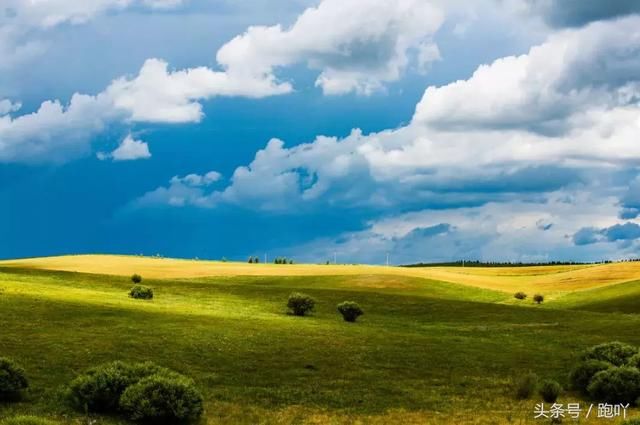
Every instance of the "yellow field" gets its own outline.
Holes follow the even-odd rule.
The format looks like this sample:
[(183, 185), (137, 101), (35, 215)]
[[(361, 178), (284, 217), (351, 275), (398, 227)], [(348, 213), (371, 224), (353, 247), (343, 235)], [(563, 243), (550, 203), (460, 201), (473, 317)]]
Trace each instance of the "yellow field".
[(163, 279), (188, 278), (212, 276), (311, 276), (342, 275), (399, 276), (416, 277), (455, 283), (506, 292), (523, 291), (545, 291), (545, 293), (561, 293), (607, 286), (613, 284), (640, 279), (640, 262), (630, 262), (599, 265), (508, 267), (433, 267), (411, 268), (364, 265), (325, 265), (303, 264), (286, 265), (241, 263), (111, 255), (79, 255), (0, 261), (0, 267), (15, 267), (67, 271), (112, 275), (129, 275), (137, 273), (149, 278)]

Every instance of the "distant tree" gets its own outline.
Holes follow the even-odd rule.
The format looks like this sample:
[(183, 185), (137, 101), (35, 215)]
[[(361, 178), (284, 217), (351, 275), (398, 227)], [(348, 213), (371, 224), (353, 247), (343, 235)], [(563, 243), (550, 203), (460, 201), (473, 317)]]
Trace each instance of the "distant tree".
[(257, 255), (255, 258), (254, 256), (254, 263), (259, 263), (260, 261)]
[(141, 283), (142, 281), (142, 277), (138, 274), (133, 274), (131, 277), (131, 281), (136, 284)]
[(248, 263), (252, 264), (254, 261), (252, 256), (250, 256), (248, 260)]
[(541, 304), (544, 300), (544, 296), (540, 294), (535, 294), (533, 298), (534, 302), (538, 304)]
[(291, 258), (289, 261), (289, 264), (293, 264), (293, 260)]

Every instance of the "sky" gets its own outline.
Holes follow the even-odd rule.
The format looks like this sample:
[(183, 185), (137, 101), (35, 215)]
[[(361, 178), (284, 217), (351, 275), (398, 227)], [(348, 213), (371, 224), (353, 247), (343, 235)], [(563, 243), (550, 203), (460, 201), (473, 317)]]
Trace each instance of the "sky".
[(250, 256), (286, 256), (301, 262), (385, 263), (387, 255), (393, 264), (465, 260), (526, 262), (615, 260), (640, 257), (640, 2), (633, 0), (477, 0), (107, 0), (0, 0), (0, 258), (86, 253), (142, 254), (189, 258), (245, 260)]

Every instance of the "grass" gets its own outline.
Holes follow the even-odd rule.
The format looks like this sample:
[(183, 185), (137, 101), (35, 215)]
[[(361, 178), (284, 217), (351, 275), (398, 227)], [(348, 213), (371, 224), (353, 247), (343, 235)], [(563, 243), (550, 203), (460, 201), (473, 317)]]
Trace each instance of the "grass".
[[(67, 409), (59, 398), (62, 389), (78, 372), (100, 363), (115, 360), (150, 360), (193, 377), (206, 398), (206, 424), (299, 423), (476, 423), (533, 423), (534, 400), (516, 401), (513, 396), (512, 381), (521, 374), (533, 370), (542, 378), (566, 383), (566, 374), (583, 348), (613, 339), (640, 345), (638, 300), (640, 283), (613, 283), (635, 275), (635, 266), (617, 272), (613, 266), (541, 268), (537, 270), (499, 270), (493, 275), (486, 270), (435, 271), (484, 278), (503, 279), (497, 289), (462, 282), (454, 283), (426, 278), (434, 271), (416, 270), (422, 274), (405, 273), (405, 269), (368, 266), (251, 266), (263, 275), (233, 275), (248, 267), (237, 263), (204, 263), (175, 260), (149, 260), (142, 270), (129, 270), (146, 259), (138, 257), (92, 257), (110, 260), (95, 267), (83, 256), (85, 267), (111, 270), (111, 275), (42, 270), (33, 263), (45, 264), (46, 259), (0, 264), (0, 355), (17, 359), (28, 372), (32, 385), (23, 402), (0, 405), (0, 418), (19, 414), (52, 417), (72, 424), (83, 420), (83, 415)], [(539, 289), (554, 279), (582, 289), (552, 288), (553, 297), (541, 306), (513, 299), (514, 288)], [(306, 292), (318, 300), (316, 314), (303, 318), (286, 314), (287, 295), (294, 291)], [(153, 301), (132, 300), (127, 296), (132, 272), (143, 274), (145, 284), (155, 288)], [(344, 323), (335, 306), (346, 299), (358, 302), (366, 313), (354, 324)], [(98, 424), (126, 423), (120, 418), (98, 417)], [(347, 273), (313, 275), (317, 269), (335, 273), (344, 267)], [(580, 398), (568, 393), (559, 400), (566, 403)], [(152, 279), (170, 269), (176, 277)], [(596, 277), (591, 285), (586, 284), (585, 271)], [(607, 267), (614, 280), (597, 268)], [(616, 423), (610, 420), (594, 420), (587, 423)], [(214, 276), (202, 275), (205, 266)]]

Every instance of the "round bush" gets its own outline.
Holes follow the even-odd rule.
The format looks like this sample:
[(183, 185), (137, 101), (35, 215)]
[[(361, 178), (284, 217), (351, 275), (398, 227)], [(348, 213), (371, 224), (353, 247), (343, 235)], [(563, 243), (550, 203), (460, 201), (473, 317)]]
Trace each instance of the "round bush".
[(538, 376), (534, 373), (529, 373), (524, 375), (517, 380), (515, 384), (515, 394), (517, 399), (528, 399), (535, 391), (537, 387), (538, 383)]
[(577, 390), (587, 395), (587, 388), (594, 375), (599, 372), (613, 367), (613, 365), (607, 362), (601, 360), (589, 359), (580, 363), (570, 372), (569, 379), (572, 389)]
[(635, 368), (624, 366), (623, 367), (613, 368), (596, 373), (593, 377), (588, 387), (588, 393), (594, 400), (610, 403), (635, 403), (640, 395), (640, 371)]
[(561, 386), (558, 382), (551, 380), (547, 380), (542, 382), (540, 386), (539, 393), (545, 402), (550, 403), (555, 403), (557, 400), (562, 390)]
[(34, 416), (26, 415), (18, 416), (0, 421), (0, 425), (58, 425), (58, 422), (38, 417)]
[(157, 374), (145, 378), (125, 390), (120, 399), (120, 407), (134, 420), (148, 421), (155, 423), (187, 421), (197, 419), (203, 413), (203, 400), (201, 395), (195, 387), (193, 381), (185, 377), (174, 374)]
[(299, 293), (293, 293), (288, 297), (287, 307), (292, 311), (294, 315), (298, 316), (302, 316), (315, 310), (315, 299), (307, 295)]
[(131, 280), (134, 284), (138, 284), (142, 282), (142, 277), (138, 274), (134, 274), (131, 276)]
[(535, 294), (533, 298), (534, 302), (538, 304), (541, 304), (544, 300), (544, 296), (540, 294)]
[(0, 399), (10, 399), (18, 396), (22, 390), (28, 389), (28, 381), (24, 369), (8, 358), (0, 358)]
[(513, 297), (519, 300), (523, 300), (527, 298), (527, 294), (523, 292), (519, 291), (521, 292), (516, 292)]
[(349, 301), (345, 301), (337, 305), (337, 309), (342, 315), (344, 320), (348, 322), (355, 322), (359, 316), (363, 315), (364, 313), (360, 306), (355, 302)]
[(141, 379), (154, 374), (169, 371), (150, 362), (129, 364), (117, 361), (98, 366), (77, 377), (69, 384), (68, 393), (71, 404), (79, 410), (88, 410), (94, 412), (114, 412), (118, 410), (119, 399), (127, 387), (136, 383)]
[(640, 351), (634, 346), (615, 341), (617, 342), (606, 343), (594, 346), (584, 352), (582, 358), (585, 359), (594, 359), (608, 362), (616, 366), (621, 366), (627, 364), (630, 359)]
[(134, 285), (131, 289), (129, 295), (131, 298), (140, 299), (144, 299), (148, 300), (153, 298), (154, 294), (153, 293), (153, 289), (149, 287), (142, 285)]

